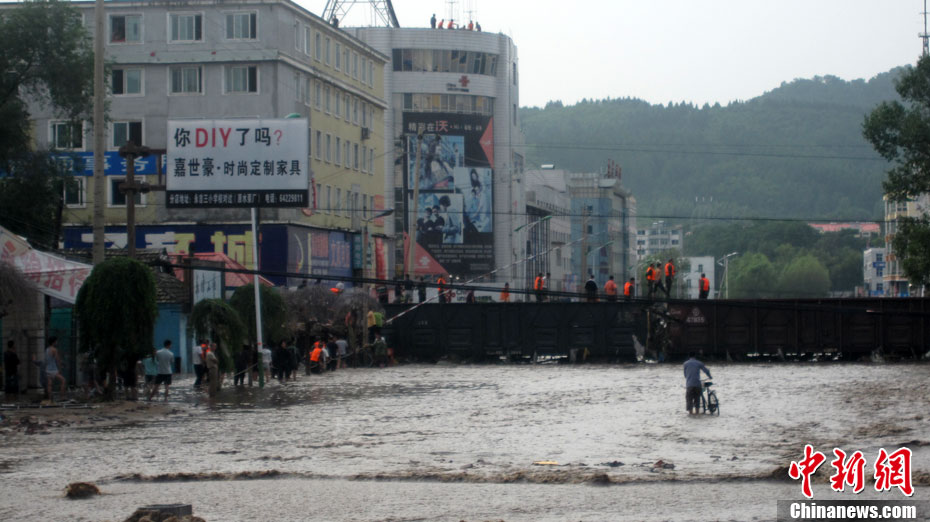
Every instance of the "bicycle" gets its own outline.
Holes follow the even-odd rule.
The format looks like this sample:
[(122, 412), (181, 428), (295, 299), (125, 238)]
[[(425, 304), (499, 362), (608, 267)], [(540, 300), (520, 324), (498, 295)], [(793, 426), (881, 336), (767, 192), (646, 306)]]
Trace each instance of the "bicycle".
[(709, 389), (713, 384), (713, 382), (708, 380), (703, 382), (701, 397), (702, 412), (720, 416), (720, 411), (719, 400), (714, 390)]

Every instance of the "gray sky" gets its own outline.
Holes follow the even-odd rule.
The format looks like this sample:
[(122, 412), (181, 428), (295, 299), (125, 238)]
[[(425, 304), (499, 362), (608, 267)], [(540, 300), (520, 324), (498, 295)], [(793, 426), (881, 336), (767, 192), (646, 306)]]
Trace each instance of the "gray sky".
[[(570, 104), (583, 98), (636, 97), (655, 103), (690, 101), (698, 104), (750, 99), (796, 78), (833, 75), (846, 79), (870, 78), (895, 66), (916, 62), (922, 48), (918, 33), (923, 31), (923, 0), (610, 0), (591, 0), (584, 2), (541, 0), (457, 0), (454, 6), (457, 22), (468, 9), (475, 11), (484, 31), (503, 32), (512, 37), (518, 48), (521, 74), (521, 106), (541, 106), (551, 99)], [(392, 0), (401, 27), (428, 27), (430, 14), (447, 19), (451, 8), (447, 0)], [(355, 6), (347, 25), (368, 25), (371, 15), (363, 6)], [(326, 0), (297, 0), (301, 5), (321, 15)]]

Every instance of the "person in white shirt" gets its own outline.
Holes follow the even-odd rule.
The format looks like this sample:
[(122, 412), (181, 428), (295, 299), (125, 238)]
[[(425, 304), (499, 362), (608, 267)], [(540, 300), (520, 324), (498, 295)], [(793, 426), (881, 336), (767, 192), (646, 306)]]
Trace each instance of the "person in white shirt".
[(270, 371), (272, 360), (272, 352), (267, 346), (263, 345), (261, 350), (262, 356), (262, 364), (265, 374), (265, 380), (269, 381), (271, 377)]
[(167, 401), (170, 386), (172, 382), (172, 378), (174, 359), (174, 355), (170, 349), (172, 342), (166, 339), (163, 344), (163, 348), (157, 351), (155, 355), (155, 361), (157, 368), (157, 372), (154, 385), (151, 389), (148, 399), (151, 400), (156, 395), (161, 384), (165, 386), (164, 400)]

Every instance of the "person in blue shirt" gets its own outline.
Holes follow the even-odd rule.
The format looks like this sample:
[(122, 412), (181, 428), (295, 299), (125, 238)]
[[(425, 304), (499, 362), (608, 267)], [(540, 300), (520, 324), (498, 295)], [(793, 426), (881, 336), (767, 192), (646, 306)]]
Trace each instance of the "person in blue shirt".
[(689, 358), (683, 365), (684, 374), (686, 381), (686, 408), (689, 414), (695, 414), (699, 413), (701, 390), (700, 372), (702, 371), (710, 378), (712, 378), (711, 374), (704, 364), (696, 359), (696, 355), (693, 351), (689, 353)]

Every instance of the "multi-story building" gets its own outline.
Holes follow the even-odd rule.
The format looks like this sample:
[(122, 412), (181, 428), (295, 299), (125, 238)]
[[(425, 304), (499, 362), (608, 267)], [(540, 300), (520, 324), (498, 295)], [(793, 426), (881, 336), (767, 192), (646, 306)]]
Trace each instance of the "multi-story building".
[(638, 228), (636, 232), (636, 249), (639, 259), (642, 260), (659, 254), (665, 251), (674, 250), (681, 251), (683, 248), (683, 231), (682, 226), (672, 226), (663, 221), (653, 222), (651, 226)]
[(525, 231), (513, 231), (524, 219), (524, 137), (518, 125), (519, 85), (517, 50), (510, 38), (502, 33), (439, 29), (364, 27), (345, 30), (390, 58), (381, 95), (390, 105), (378, 134), (386, 154), (381, 158), (385, 175), (384, 190), (394, 196), (395, 220), (387, 225), (386, 234), (414, 238), (413, 258), (399, 238), (393, 259), (398, 273), (411, 272), (416, 276), (446, 273), (468, 280), (482, 275), (484, 280), (516, 282), (523, 272), (516, 253), (525, 242)]
[(885, 258), (886, 263), (883, 278), (885, 295), (893, 297), (906, 297), (912, 295), (909, 283), (892, 248), (892, 243), (898, 227), (898, 220), (902, 217), (920, 217), (930, 215), (930, 194), (922, 194), (906, 201), (892, 201), (884, 196), (885, 210), (885, 243), (886, 247)]
[(527, 241), (518, 252), (518, 256), (525, 259), (525, 276), (521, 279), (524, 288), (531, 288), (535, 277), (538, 273), (549, 274), (548, 289), (555, 292), (576, 292), (578, 283), (577, 277), (572, 275), (570, 238), (571, 224), (569, 216), (570, 202), (565, 181), (565, 170), (528, 170), (525, 175), (526, 185), (526, 216), (523, 225), (527, 230)]
[(884, 276), (886, 264), (886, 248), (873, 247), (865, 250), (863, 253), (863, 281), (864, 279), (863, 294), (867, 296), (881, 297), (886, 295)]
[(601, 288), (611, 274), (617, 281), (624, 281), (633, 275), (635, 264), (634, 236), (635, 226), (635, 201), (629, 191), (621, 186), (619, 177), (608, 177), (599, 173), (569, 173), (567, 180), (569, 193), (571, 197), (571, 229), (573, 273), (579, 277), (582, 285), (591, 273)]
[[(261, 264), (263, 269), (302, 274), (346, 276), (361, 268), (360, 228), (378, 211), (386, 208), (384, 197), (385, 141), (382, 136), (385, 110), (383, 71), (389, 57), (288, 0), (243, 0), (232, 3), (197, 0), (180, 0), (172, 2), (119, 1), (106, 3), (106, 60), (111, 64), (108, 74), (108, 121), (106, 129), (106, 220), (110, 246), (125, 245), (126, 196), (118, 189), (125, 176), (125, 164), (116, 151), (129, 140), (156, 150), (167, 148), (167, 120), (300, 117), (308, 121), (311, 208), (261, 210), (262, 238)], [(136, 195), (137, 247), (164, 247), (170, 252), (219, 251), (252, 269), (255, 265), (250, 251), (249, 211), (237, 209), (206, 210), (166, 208), (164, 191)], [(80, 160), (92, 159), (91, 121), (76, 128), (40, 106), (34, 108), (37, 147), (51, 148)], [(92, 161), (78, 166), (77, 187), (66, 194), (65, 247), (86, 247), (90, 244), (93, 201)], [(372, 220), (369, 265), (385, 276), (391, 239), (385, 236), (382, 220)], [(154, 157), (137, 161), (136, 170), (150, 185), (161, 185)], [(73, 2), (89, 31), (94, 31), (93, 2)]]

